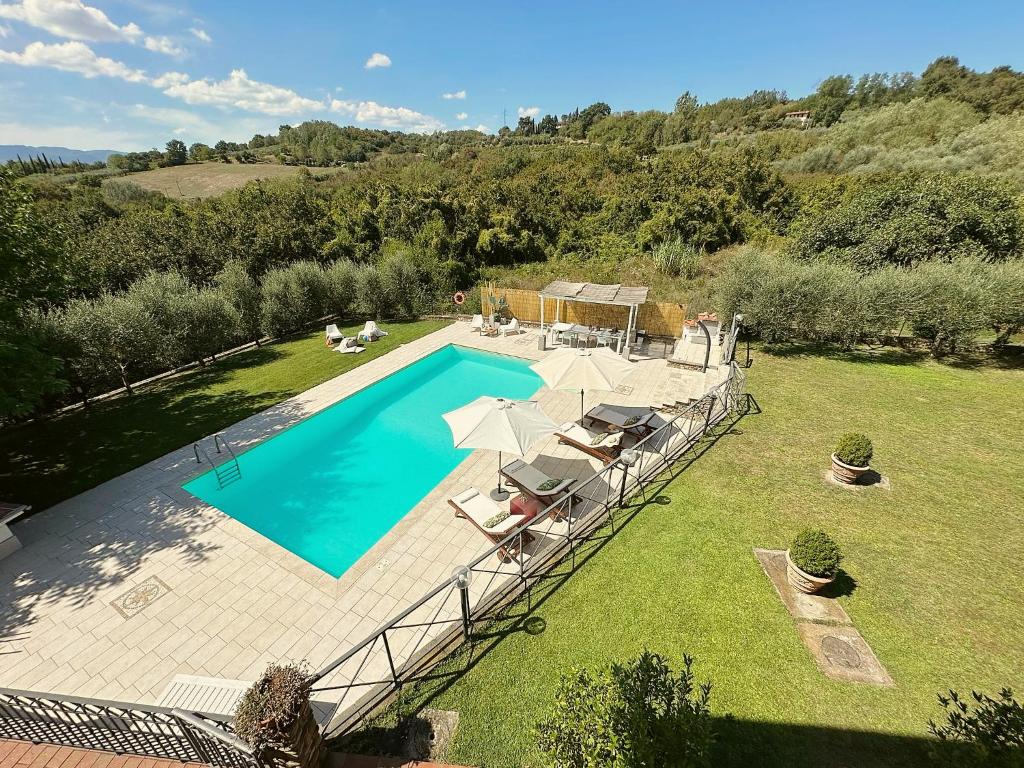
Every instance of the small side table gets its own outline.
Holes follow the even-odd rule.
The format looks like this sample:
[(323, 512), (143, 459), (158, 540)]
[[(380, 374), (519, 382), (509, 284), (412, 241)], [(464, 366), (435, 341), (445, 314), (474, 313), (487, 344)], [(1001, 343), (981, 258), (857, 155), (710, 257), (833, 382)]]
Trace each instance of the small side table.
[(522, 515), (527, 519), (532, 520), (544, 510), (544, 505), (532, 498), (521, 494), (512, 499), (510, 505), (510, 510), (512, 514), (517, 514)]

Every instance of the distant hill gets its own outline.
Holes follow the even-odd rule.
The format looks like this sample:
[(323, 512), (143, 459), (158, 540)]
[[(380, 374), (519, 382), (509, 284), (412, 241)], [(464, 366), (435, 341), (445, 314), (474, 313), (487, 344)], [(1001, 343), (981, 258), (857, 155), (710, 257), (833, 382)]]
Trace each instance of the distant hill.
[(121, 153), (117, 150), (102, 149), (96, 150), (81, 150), (64, 147), (46, 146), (12, 145), (0, 145), (0, 163), (16, 159), (19, 154), (22, 159), (41, 154), (46, 154), (47, 158), (55, 162), (61, 159), (67, 163), (78, 161), (85, 163), (105, 162), (108, 156), (115, 153)]

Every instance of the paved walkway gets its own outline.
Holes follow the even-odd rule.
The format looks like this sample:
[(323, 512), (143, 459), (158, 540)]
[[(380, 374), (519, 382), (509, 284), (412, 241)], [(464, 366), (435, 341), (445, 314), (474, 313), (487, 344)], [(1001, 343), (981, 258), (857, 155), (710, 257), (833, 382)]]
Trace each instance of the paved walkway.
[(100, 751), (0, 739), (0, 768), (206, 768), (200, 764), (184, 763), (173, 760), (114, 754)]
[[(306, 660), (316, 669), (339, 655), (490, 545), (468, 522), (455, 518), (446, 499), (474, 484), (484, 490), (495, 486), (495, 455), (481, 450), (469, 456), (339, 580), (332, 577), (182, 490), (181, 485), (202, 471), (188, 445), (16, 524), (24, 548), (0, 562), (0, 686), (142, 703), (154, 703), (177, 673), (247, 680), (255, 678), (271, 661)], [(247, 450), (291, 425), (448, 344), (456, 343), (532, 359), (541, 357), (535, 332), (507, 338), (481, 338), (456, 322), (224, 430), (231, 444)], [(725, 374), (712, 371), (706, 375), (669, 367), (664, 360), (641, 360), (627, 387), (616, 393), (587, 393), (587, 406), (600, 401), (647, 405), (698, 396)], [(588, 477), (598, 463), (550, 438), (526, 457), (554, 477)], [(558, 423), (578, 417), (578, 394), (543, 389), (536, 395), (546, 413)], [(408, 647), (393, 649), (399, 658), (423, 638), (410, 638)]]

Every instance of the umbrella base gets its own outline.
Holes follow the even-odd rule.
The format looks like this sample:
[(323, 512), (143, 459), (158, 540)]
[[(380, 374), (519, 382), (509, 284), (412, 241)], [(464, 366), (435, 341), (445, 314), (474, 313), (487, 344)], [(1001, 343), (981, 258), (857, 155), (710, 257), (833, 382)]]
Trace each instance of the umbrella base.
[(507, 489), (501, 488), (495, 488), (489, 494), (491, 499), (497, 501), (503, 501), (509, 499), (510, 493)]

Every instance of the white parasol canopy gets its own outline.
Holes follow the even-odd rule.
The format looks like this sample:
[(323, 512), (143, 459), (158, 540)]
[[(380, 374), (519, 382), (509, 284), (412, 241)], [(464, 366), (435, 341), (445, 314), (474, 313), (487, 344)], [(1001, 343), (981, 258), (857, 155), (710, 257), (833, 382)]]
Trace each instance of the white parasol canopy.
[(502, 452), (508, 452), (523, 456), (539, 440), (557, 431), (557, 425), (546, 416), (535, 401), (522, 401), (483, 396), (462, 407), (442, 415), (452, 433), (455, 447), (494, 450), (499, 451), (499, 473), (498, 488), (491, 494), (494, 499), (506, 499), (509, 493), (501, 487), (500, 469)]
[(607, 347), (591, 348), (559, 348), (531, 367), (552, 390), (579, 390), (581, 399), (581, 419), (583, 416), (583, 398), (585, 390), (603, 390), (612, 391), (622, 383), (635, 368), (634, 364), (626, 360)]

